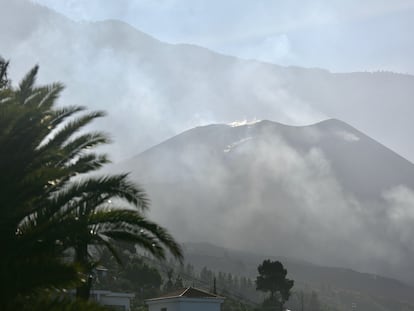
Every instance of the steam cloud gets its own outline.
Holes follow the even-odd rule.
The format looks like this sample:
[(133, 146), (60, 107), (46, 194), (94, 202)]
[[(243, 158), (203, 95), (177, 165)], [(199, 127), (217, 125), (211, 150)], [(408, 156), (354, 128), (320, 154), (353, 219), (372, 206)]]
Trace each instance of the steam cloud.
[[(75, 104), (108, 111), (109, 116), (94, 125), (94, 129), (104, 129), (111, 133), (116, 143), (107, 149), (115, 160), (128, 158), (186, 129), (212, 123), (229, 123), (235, 120), (269, 119), (295, 125), (312, 123), (328, 117), (338, 117), (385, 141), (388, 145), (410, 156), (413, 147), (405, 143), (411, 140), (412, 124), (412, 99), (414, 95), (414, 80), (412, 76), (387, 73), (342, 75), (314, 69), (287, 68), (220, 55), (196, 46), (164, 44), (120, 22), (76, 23), (39, 6), (22, 0), (6, 1), (2, 0), (0, 14), (0, 54), (11, 61), (11, 76), (15, 83), (37, 62), (40, 66), (39, 83), (62, 81), (67, 87), (60, 102), (66, 105)], [(153, 199), (153, 216), (182, 239), (209, 240), (221, 245), (304, 258), (317, 263), (350, 266), (362, 271), (380, 272), (413, 280), (411, 260), (413, 254), (411, 205), (414, 201), (414, 191), (404, 184), (385, 190), (378, 202), (363, 202), (343, 187), (325, 153), (317, 147), (302, 153), (280, 137), (270, 135), (258, 143), (253, 139), (240, 141), (243, 137), (221, 144), (218, 154), (200, 145), (189, 154), (183, 154), (180, 161), (184, 166), (178, 178), (187, 180), (176, 187), (177, 168), (157, 165), (168, 159), (154, 159), (152, 178), (136, 167), (138, 181), (142, 181)], [(355, 144), (359, 136), (340, 131), (337, 136)], [(323, 134), (310, 130), (308, 140), (316, 140)], [(389, 123), (389, 115), (399, 112), (399, 122)], [(223, 162), (223, 154), (237, 158), (237, 162)], [(161, 188), (154, 186), (155, 176), (164, 183)], [(233, 172), (239, 167), (247, 167), (249, 171)], [(200, 163), (210, 163), (209, 167), (200, 167)], [(401, 134), (401, 123), (407, 131)], [(279, 46), (281, 53), (288, 47)], [(250, 151), (254, 145), (254, 157)]]

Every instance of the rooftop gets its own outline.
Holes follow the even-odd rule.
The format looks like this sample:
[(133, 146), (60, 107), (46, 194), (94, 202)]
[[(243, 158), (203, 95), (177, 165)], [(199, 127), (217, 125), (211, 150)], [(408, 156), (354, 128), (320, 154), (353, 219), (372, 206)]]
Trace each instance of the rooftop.
[(167, 299), (174, 298), (182, 298), (180, 297), (189, 298), (224, 298), (222, 297), (208, 292), (204, 290), (192, 287), (186, 287), (188, 288), (184, 288), (171, 292), (149, 300)]

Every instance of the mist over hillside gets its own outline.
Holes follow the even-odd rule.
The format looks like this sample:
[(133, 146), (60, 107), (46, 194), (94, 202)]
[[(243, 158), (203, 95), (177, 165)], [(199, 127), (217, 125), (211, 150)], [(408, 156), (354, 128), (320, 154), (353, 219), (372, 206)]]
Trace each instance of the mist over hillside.
[[(222, 310), (242, 308), (241, 300), (269, 306), (286, 293), (259, 293), (254, 283), (258, 265), (265, 259), (281, 260), (295, 283), (286, 309), (298, 310), (308, 303), (307, 309), (335, 310), (396, 311), (414, 310), (414, 149), (413, 138), (414, 63), (409, 57), (414, 46), (409, 30), (414, 26), (414, 2), (379, 0), (339, 2), (256, 2), (111, 0), (107, 1), (0, 0), (0, 112), (3, 142), (3, 206), (5, 256), (2, 265), (4, 284), (9, 284), (0, 302), (0, 309), (43, 305), (57, 297), (52, 291), (72, 292), (75, 286), (77, 300), (67, 300), (68, 304), (86, 303), (95, 284), (104, 289), (135, 292), (133, 308), (142, 310), (146, 298), (195, 282), (229, 298)], [(118, 248), (127, 265), (113, 270)], [(101, 263), (110, 273), (103, 284), (98, 267)], [(282, 66), (324, 64), (325, 68)], [(330, 72), (326, 68), (355, 70), (360, 72)], [(72, 286), (65, 281), (73, 267)], [(384, 71), (379, 66), (411, 74)], [(95, 112), (82, 117), (84, 107)], [(63, 84), (67, 88), (54, 104)], [(287, 294), (292, 283), (284, 280)], [(61, 14), (37, 3), (53, 7)], [(107, 137), (115, 143), (106, 146)]]
[(288, 126), (269, 121), (264, 121), (240, 126), (214, 125), (195, 128), (170, 139), (115, 167), (115, 171), (132, 171), (131, 177), (142, 184), (152, 199), (152, 216), (166, 226), (183, 241), (209, 241), (222, 246), (254, 252), (288, 256), (322, 265), (347, 267), (360, 271), (395, 277), (413, 283), (412, 264), (413, 213), (411, 207), (414, 202), (414, 165), (359, 131), (338, 120), (329, 120), (311, 126), (301, 127)]
[[(377, 141), (413, 161), (411, 106), (414, 95), (414, 76), (386, 72), (332, 73), (325, 70), (282, 66), (227, 56), (193, 45), (164, 43), (120, 21), (74, 22), (53, 11), (25, 0), (1, 1), (0, 20), (0, 54), (11, 61), (10, 70), (12, 80), (17, 81), (37, 62), (40, 66), (40, 83), (63, 82), (67, 87), (61, 100), (62, 104), (85, 105), (92, 109), (106, 110), (109, 115), (95, 124), (94, 128), (107, 130), (116, 142), (108, 149), (116, 161), (128, 158), (172, 136), (199, 125), (229, 123), (235, 120), (272, 120), (292, 125), (304, 125), (330, 118), (337, 118), (355, 126), (358, 130), (338, 121), (323, 122), (311, 127), (288, 127), (268, 121), (242, 127), (215, 125), (190, 130), (120, 166), (134, 172), (133, 176), (146, 187), (153, 201), (153, 214), (181, 238), (218, 240), (220, 245), (257, 250), (265, 249), (322, 264), (351, 267), (361, 271), (377, 272), (413, 281), (411, 258), (413, 254), (412, 236), (413, 170), (411, 163), (376, 142)], [(195, 218), (189, 210), (198, 212)]]
[(11, 62), (10, 70), (12, 79), (17, 82), (36, 62), (40, 65), (40, 82), (62, 81), (67, 87), (61, 102), (65, 104), (82, 104), (94, 109), (103, 109), (109, 112), (108, 117), (96, 124), (96, 128), (105, 128), (111, 133), (116, 143), (110, 150), (116, 160), (125, 159), (165, 139), (195, 126), (213, 123), (227, 123), (237, 120), (269, 119), (293, 125), (303, 125), (329, 118), (338, 118), (353, 125), (409, 159), (414, 161), (410, 133), (414, 130), (410, 112), (414, 90), (414, 76), (383, 72), (369, 73), (331, 73), (322, 69), (307, 69), (296, 67), (283, 67), (267, 63), (242, 60), (213, 52), (204, 48), (185, 44), (174, 45), (163, 43), (120, 21), (86, 22), (76, 23), (48, 9), (25, 0), (8, 1), (1, 0), (0, 21), (0, 53)]
[[(186, 243), (184, 247), (186, 260), (194, 265), (196, 269), (201, 270), (206, 267), (214, 271), (225, 271), (235, 276), (246, 276), (254, 280), (257, 275), (257, 266), (266, 258), (281, 261), (288, 270), (288, 277), (295, 280), (294, 292), (311, 289), (317, 292), (322, 301), (331, 307), (335, 307), (341, 310), (349, 310), (352, 301), (358, 305), (358, 309), (367, 310), (414, 310), (414, 301), (412, 296), (413, 288), (399, 281), (377, 275), (357, 272), (349, 269), (318, 266), (302, 260), (295, 260), (281, 256), (272, 256), (268, 254), (252, 253), (219, 247), (209, 243)], [(344, 306), (339, 307), (340, 301)]]

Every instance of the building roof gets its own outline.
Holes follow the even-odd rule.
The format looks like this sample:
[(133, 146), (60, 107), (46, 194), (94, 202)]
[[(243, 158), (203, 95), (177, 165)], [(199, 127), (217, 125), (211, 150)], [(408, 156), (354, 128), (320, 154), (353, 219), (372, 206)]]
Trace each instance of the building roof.
[(118, 292), (114, 292), (107, 290), (98, 290), (94, 289), (96, 290), (91, 290), (91, 294), (92, 294), (109, 297), (116, 297), (120, 298), (124, 297), (129, 298), (134, 298), (135, 296), (135, 294), (134, 293)]
[(176, 298), (217, 298), (222, 299), (223, 297), (208, 292), (201, 289), (196, 288), (192, 287), (186, 287), (188, 288), (183, 288), (163, 295), (156, 298), (150, 299), (149, 300), (167, 299)]

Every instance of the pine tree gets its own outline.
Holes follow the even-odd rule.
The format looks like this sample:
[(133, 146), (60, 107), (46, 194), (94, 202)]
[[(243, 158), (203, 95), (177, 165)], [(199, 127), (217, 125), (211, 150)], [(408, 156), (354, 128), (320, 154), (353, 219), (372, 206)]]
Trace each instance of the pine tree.
[(289, 299), (291, 292), (291, 288), (293, 287), (294, 281), (286, 278), (287, 272), (282, 263), (276, 261), (264, 260), (263, 263), (258, 266), (258, 270), (259, 274), (256, 279), (256, 288), (261, 291), (270, 293), (270, 295), (263, 304), (277, 307), (281, 311), (283, 310), (284, 303)]

